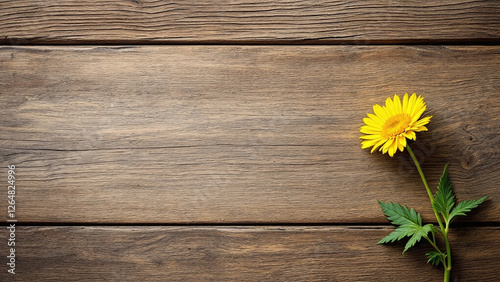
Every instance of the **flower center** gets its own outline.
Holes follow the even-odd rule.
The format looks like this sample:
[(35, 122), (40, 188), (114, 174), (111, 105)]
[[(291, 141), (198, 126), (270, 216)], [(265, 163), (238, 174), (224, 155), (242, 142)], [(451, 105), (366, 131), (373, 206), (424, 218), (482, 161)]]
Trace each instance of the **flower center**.
[(389, 118), (385, 123), (382, 128), (382, 133), (381, 135), (385, 138), (394, 138), (398, 135), (404, 132), (408, 127), (411, 121), (410, 115), (406, 114), (399, 114)]

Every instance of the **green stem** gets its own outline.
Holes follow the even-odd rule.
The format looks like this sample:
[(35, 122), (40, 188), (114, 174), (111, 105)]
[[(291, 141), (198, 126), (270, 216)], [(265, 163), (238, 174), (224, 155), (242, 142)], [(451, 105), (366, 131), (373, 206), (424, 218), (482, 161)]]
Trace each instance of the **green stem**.
[(434, 206), (434, 201), (432, 192), (427, 182), (419, 163), (415, 155), (409, 145), (408, 143), (406, 147), (415, 164), (424, 185), (428, 194), (431, 204), (433, 210), (436, 218), (439, 225), (445, 241), (446, 249), (447, 261), (443, 263), (445, 271), (444, 276), (444, 282), (448, 282), (450, 278), (451, 266), (451, 249), (447, 234), (448, 232), (448, 223), (446, 224), (446, 228), (444, 227), (440, 217), (437, 211)]
[(439, 249), (435, 243), (436, 242), (431, 241), (430, 238), (426, 237), (424, 237), (440, 254), (443, 254), (440, 249)]
[(406, 146), (406, 147), (416, 166), (421, 178), (424, 185), (427, 191), (431, 204), (432, 207), (438, 223), (441, 229), (442, 233), (444, 233), (445, 229), (437, 212), (433, 205), (434, 203), (433, 195), (431, 190), (427, 182), (419, 163), (417, 159), (409, 145)]
[[(411, 148), (408, 143), (408, 145), (406, 147), (415, 164), (417, 169), (419, 173), (423, 183), (427, 191), (431, 204), (435, 203), (434, 202), (432, 192), (427, 182), (419, 163)], [(438, 217), (438, 221), (440, 222), (440, 220)], [(442, 225), (441, 223), (440, 226)]]
[(444, 282), (449, 282), (450, 278), (450, 269), (445, 269), (444, 278)]
[(451, 249), (449, 241), (447, 234), (448, 234), (449, 227), (449, 223), (447, 220), (446, 224), (445, 233), (443, 234), (445, 242), (447, 255), (447, 267), (445, 267), (445, 282), (449, 281), (449, 280), (451, 269), (452, 262), (451, 261)]
[(451, 266), (451, 249), (447, 234), (443, 234), (446, 246), (447, 258), (447, 264), (444, 265), (445, 269), (444, 278), (444, 282), (448, 282), (450, 278)]

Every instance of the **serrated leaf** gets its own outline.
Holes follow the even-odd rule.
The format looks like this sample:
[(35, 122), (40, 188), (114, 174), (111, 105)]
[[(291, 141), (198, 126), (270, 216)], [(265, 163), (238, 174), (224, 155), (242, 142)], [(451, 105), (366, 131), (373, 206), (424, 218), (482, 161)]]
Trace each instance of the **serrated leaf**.
[(450, 214), (449, 221), (451, 222), (454, 218), (455, 217), (460, 215), (465, 216), (467, 212), (469, 212), (485, 201), (488, 197), (489, 196), (484, 196), (484, 197), (474, 200), (468, 200), (460, 202), (457, 205), (451, 212)]
[(395, 230), (385, 237), (378, 242), (378, 244), (389, 243), (390, 243), (401, 240), (405, 237), (411, 237), (417, 230), (418, 232), (418, 225), (417, 227), (413, 227), (413, 226), (409, 224), (405, 224), (400, 226)]
[(441, 263), (443, 263), (444, 265), (445, 256), (437, 251), (431, 251), (425, 254), (426, 255), (428, 259), (427, 263), (431, 263), (436, 266), (437, 266)]
[(442, 215), (445, 221), (448, 221), (449, 216), (452, 209), (455, 204), (455, 197), (453, 193), (452, 186), (448, 173), (448, 164), (446, 164), (442, 175), (440, 179), (439, 184), (437, 188), (437, 191), (434, 197), (434, 206), (437, 211)]
[(420, 241), (422, 237), (426, 237), (429, 232), (435, 233), (437, 229), (432, 224), (428, 224), (422, 227), (422, 220), (420, 214), (413, 209), (409, 209), (406, 207), (393, 202), (385, 203), (379, 201), (379, 205), (381, 206), (384, 213), (394, 225), (399, 225), (398, 228), (377, 243), (380, 244), (398, 241), (406, 237), (410, 237), (404, 249), (403, 253)]
[(382, 209), (384, 213), (388, 218), (391, 223), (395, 225), (402, 225), (412, 223), (414, 223), (420, 226), (422, 225), (422, 222), (420, 214), (416, 212), (413, 208), (411, 210), (406, 207), (394, 202), (384, 203), (378, 200), (378, 202)]
[(413, 246), (418, 242), (420, 241), (422, 237), (426, 237), (429, 232), (433, 232), (434, 228), (435, 229), (434, 225), (430, 224), (428, 224), (422, 227), (420, 225), (420, 228), (414, 232), (414, 233), (408, 241), (406, 245), (405, 246), (403, 253), (405, 253), (409, 248)]

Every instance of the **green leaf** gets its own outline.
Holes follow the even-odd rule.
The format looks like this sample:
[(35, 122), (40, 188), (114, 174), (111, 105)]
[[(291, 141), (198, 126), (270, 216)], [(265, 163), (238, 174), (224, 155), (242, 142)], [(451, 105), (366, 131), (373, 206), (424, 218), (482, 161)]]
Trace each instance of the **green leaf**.
[(378, 202), (382, 209), (384, 213), (388, 218), (391, 223), (395, 225), (402, 225), (407, 224), (414, 223), (420, 226), (422, 225), (422, 222), (420, 214), (416, 212), (413, 208), (411, 210), (406, 207), (394, 202), (384, 203), (378, 200)]
[(422, 227), (422, 222), (421, 215), (414, 210), (393, 202), (385, 203), (378, 201), (384, 213), (392, 224), (398, 225), (397, 229), (379, 241), (378, 244), (380, 244), (398, 241), (406, 237), (410, 237), (404, 249), (403, 253), (420, 241), (422, 237), (428, 238), (427, 235), (430, 231), (435, 234), (437, 230), (432, 224), (428, 224)]
[(450, 213), (452, 209), (455, 204), (455, 197), (453, 193), (452, 186), (448, 173), (448, 164), (446, 164), (438, 186), (437, 191), (434, 197), (434, 208), (442, 215), (444, 220), (448, 221)]
[(434, 250), (435, 251), (431, 251), (425, 254), (426, 255), (428, 259), (427, 263), (431, 263), (436, 266), (437, 266), (441, 263), (445, 264), (444, 263), (444, 262), (446, 255)]
[(424, 226), (419, 228), (420, 229), (416, 230), (412, 237), (410, 238), (405, 246), (403, 253), (407, 251), (410, 247), (414, 246), (416, 243), (420, 241), (422, 237), (427, 237), (427, 234), (430, 232), (434, 232), (435, 228), (434, 225), (430, 224), (428, 224)]
[(488, 197), (489, 196), (485, 196), (481, 198), (474, 200), (469, 200), (463, 201), (458, 203), (456, 207), (451, 211), (449, 219), (450, 223), (452, 221), (454, 217), (459, 216), (459, 215), (466, 216), (466, 213), (471, 211), (471, 210), (475, 208), (485, 201)]
[(418, 229), (418, 226), (417, 228), (413, 228), (413, 226), (409, 225), (402, 225), (385, 237), (378, 242), (378, 244), (389, 243), (390, 243), (401, 240), (405, 237), (409, 237), (413, 236)]

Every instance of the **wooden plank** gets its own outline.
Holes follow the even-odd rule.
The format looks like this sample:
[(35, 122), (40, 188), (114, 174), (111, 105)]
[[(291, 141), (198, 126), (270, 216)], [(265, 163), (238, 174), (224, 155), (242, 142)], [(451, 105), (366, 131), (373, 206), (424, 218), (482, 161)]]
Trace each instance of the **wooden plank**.
[[(30, 227), (18, 226), (16, 230), (16, 281), (93, 281), (97, 280), (136, 281), (288, 281), (440, 281), (444, 272), (427, 264), (424, 253), (430, 250), (424, 243), (401, 255), (403, 244), (376, 245), (377, 241), (392, 230), (382, 227), (293, 227), (279, 226), (257, 227), (86, 227)], [(496, 281), (500, 267), (500, 231), (498, 227), (451, 230), (451, 243), (453, 247), (453, 281)], [(12, 277), (3, 265), (0, 274), (2, 281)], [(6, 228), (1, 228), (2, 238), (8, 236)], [(5, 246), (2, 250), (3, 255), (9, 250)]]
[[(500, 130), (500, 46), (422, 46), (418, 47), (390, 46), (157, 46), (137, 47), (33, 47), (0, 49), (0, 165), (5, 176), (7, 164), (17, 165), (18, 218), (26, 222), (219, 223), (252, 222), (278, 223), (331, 222), (386, 222), (375, 200), (397, 201), (411, 206), (422, 212), (425, 220), (432, 220), (427, 195), (406, 153), (398, 154), (394, 158), (360, 149), (359, 130), (363, 118), (373, 105), (396, 93), (417, 92), (424, 95), (433, 118), (429, 132), (420, 134), (414, 148), (421, 161), (431, 186), (435, 187), (446, 162), (450, 162), (450, 174), (459, 200), (477, 198), (486, 194), (491, 197), (478, 214), (464, 220), (499, 222), (500, 218), (499, 190)], [(0, 200), (0, 210), (6, 210), (6, 202)]]
[(260, 42), (265, 43), (272, 42), (369, 43), (392, 43), (441, 41), (497, 41), (500, 37), (500, 3), (496, 1), (479, 0), (417, 1), (380, 1), (372, 0), (355, 2), (342, 0), (298, 1), (283, 0), (271, 1), (183, 1), (179, 2), (151, 0), (139, 1), (67, 0), (54, 2), (29, 0), (1, 1), (0, 18), (0, 33), (1, 43), (21, 44), (38, 43), (71, 43), (166, 42)]

